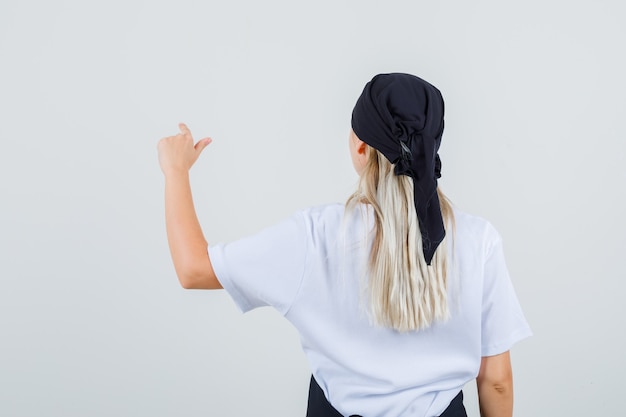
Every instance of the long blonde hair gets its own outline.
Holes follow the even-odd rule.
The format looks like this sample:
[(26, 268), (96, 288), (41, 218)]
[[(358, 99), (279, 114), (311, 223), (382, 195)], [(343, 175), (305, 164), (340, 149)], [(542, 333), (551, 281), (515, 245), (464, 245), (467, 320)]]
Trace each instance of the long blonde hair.
[[(364, 203), (372, 207), (375, 229), (368, 264), (367, 286), (369, 298), (370, 313), (375, 324), (395, 329), (402, 332), (427, 328), (433, 323), (447, 320), (449, 316), (447, 292), (449, 264), (447, 245), (450, 227), (446, 227), (447, 235), (436, 251), (430, 265), (426, 263), (422, 248), (422, 240), (414, 204), (413, 179), (405, 175), (395, 176), (394, 167), (377, 149), (367, 146), (368, 158), (360, 177), (357, 189), (346, 203), (346, 212), (352, 210), (359, 204)], [(445, 225), (450, 226), (454, 224), (453, 210), (449, 201), (438, 189), (440, 204)]]

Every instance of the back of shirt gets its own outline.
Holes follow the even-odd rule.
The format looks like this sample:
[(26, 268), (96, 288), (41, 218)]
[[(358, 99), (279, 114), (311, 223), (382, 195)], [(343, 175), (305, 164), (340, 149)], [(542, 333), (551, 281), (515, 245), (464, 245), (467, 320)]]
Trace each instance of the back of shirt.
[(455, 230), (448, 233), (451, 264), (448, 280), (450, 319), (421, 331), (404, 333), (373, 325), (368, 315), (366, 267), (374, 224), (365, 205), (345, 217), (343, 204), (317, 207), (299, 212), (287, 220), (256, 235), (230, 244), (210, 247), (209, 254), (217, 277), (242, 311), (268, 305), (275, 307), (298, 329), (313, 375), (331, 404), (342, 413), (381, 416), (438, 416), (466, 383), (477, 376), (481, 357), (506, 352), (516, 342), (531, 334), (518, 303), (505, 265), (500, 236), (487, 221), (455, 210)]

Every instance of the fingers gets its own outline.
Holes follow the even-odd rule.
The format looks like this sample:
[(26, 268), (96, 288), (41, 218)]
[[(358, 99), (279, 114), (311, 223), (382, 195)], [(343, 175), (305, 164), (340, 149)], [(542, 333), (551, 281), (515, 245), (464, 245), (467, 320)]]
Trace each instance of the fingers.
[(179, 123), (179, 128), (182, 134), (186, 136), (189, 135), (191, 138), (191, 133), (189, 129), (186, 124), (182, 123)]
[(199, 153), (205, 148), (212, 142), (212, 139), (208, 137), (203, 139), (202, 139), (196, 143), (194, 147), (197, 152)]
[[(202, 139), (199, 141), (194, 145), (194, 149), (199, 153), (200, 152), (213, 141), (210, 137), (206, 138)], [(180, 135), (182, 135), (186, 137), (192, 138), (191, 132), (185, 123), (179, 123), (179, 128), (181, 132)]]
[(189, 170), (196, 161), (203, 149), (207, 147), (212, 142), (212, 138), (206, 137), (200, 140), (194, 145), (190, 130), (184, 123), (179, 123), (180, 133), (173, 136), (164, 137), (158, 142), (157, 147), (159, 158), (159, 162), (164, 173), (174, 170)]

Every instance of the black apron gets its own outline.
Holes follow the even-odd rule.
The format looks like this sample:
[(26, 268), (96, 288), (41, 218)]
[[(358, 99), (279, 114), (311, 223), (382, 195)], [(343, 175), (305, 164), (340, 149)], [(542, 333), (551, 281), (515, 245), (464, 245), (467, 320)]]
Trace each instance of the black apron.
[[(321, 388), (313, 377), (311, 377), (309, 392), (307, 412), (306, 417), (343, 417), (327, 400)], [(463, 394), (461, 390), (458, 395), (454, 398), (446, 409), (439, 417), (467, 417), (466, 411), (463, 402)], [(352, 415), (349, 417), (362, 417), (357, 415)]]

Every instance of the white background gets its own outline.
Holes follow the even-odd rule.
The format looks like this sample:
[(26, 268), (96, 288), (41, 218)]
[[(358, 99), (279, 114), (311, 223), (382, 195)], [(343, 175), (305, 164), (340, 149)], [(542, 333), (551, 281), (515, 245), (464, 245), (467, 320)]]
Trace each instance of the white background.
[[(352, 107), (364, 84), (378, 72), (410, 72), (439, 86), (446, 100), (446, 128), (442, 145), (443, 177), (439, 185), (461, 209), (486, 217), (502, 232), (510, 271), (523, 308), (536, 335), (513, 348), (517, 416), (563, 416), (620, 415), (625, 359), (625, 192), (626, 28), (623, 2), (618, 0), (558, 1), (277, 1), (1, 1), (0, 19), (0, 415), (14, 417), (49, 416), (304, 416), (309, 375), (295, 329), (269, 308), (241, 316), (225, 292), (185, 291), (179, 287), (169, 257), (163, 223), (163, 179), (157, 163), (156, 144), (159, 138), (176, 133), (179, 120), (187, 123), (198, 138), (210, 135), (215, 139), (192, 170), (194, 194), (201, 223), (210, 242), (227, 241), (250, 234), (307, 206), (345, 200), (357, 182), (346, 149)], [(478, 416), (473, 384), (467, 384), (466, 402), (471, 416)]]

